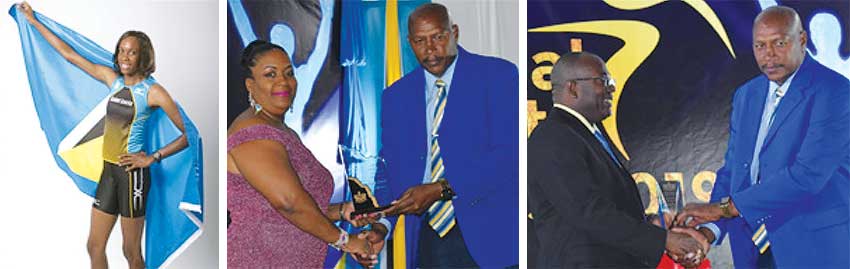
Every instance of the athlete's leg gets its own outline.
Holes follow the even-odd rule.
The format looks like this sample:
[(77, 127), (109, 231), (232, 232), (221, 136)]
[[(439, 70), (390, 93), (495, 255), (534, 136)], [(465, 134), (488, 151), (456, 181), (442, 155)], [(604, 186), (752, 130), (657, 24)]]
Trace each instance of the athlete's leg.
[(141, 217), (133, 218), (121, 217), (121, 226), (123, 238), (123, 253), (128, 262), (129, 268), (134, 269), (143, 269), (145, 265), (142, 255), (141, 248), (141, 242), (143, 231), (145, 218)]
[(117, 216), (108, 214), (93, 207), (91, 210), (91, 223), (89, 235), (87, 243), (87, 249), (90, 256), (91, 264), (91, 268), (96, 269), (104, 269), (108, 267), (105, 250), (108, 238), (113, 228), (117, 218)]

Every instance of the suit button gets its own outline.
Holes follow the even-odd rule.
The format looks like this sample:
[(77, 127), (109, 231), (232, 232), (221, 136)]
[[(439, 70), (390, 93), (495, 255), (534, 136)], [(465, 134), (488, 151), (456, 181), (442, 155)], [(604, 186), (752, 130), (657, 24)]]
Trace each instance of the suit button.
[(743, 167), (746, 168), (750, 167), (749, 166), (749, 163), (743, 163)]

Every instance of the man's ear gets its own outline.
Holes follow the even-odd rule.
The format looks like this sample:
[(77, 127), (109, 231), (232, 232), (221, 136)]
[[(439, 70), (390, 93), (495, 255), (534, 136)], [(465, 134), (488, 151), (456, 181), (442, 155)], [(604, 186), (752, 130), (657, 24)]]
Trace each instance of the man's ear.
[(567, 81), (567, 83), (565, 85), (566, 91), (568, 95), (576, 99), (578, 98), (578, 88), (575, 82), (575, 81), (570, 80), (572, 81)]

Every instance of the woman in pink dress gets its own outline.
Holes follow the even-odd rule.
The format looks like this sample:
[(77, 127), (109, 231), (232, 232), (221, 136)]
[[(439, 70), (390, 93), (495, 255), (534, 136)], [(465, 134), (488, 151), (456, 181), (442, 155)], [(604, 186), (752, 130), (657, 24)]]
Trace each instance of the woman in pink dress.
[(283, 116), (290, 107), (296, 93), (297, 84), (290, 58), (282, 48), (266, 41), (257, 40), (248, 45), (243, 52), (242, 64), (251, 107), (239, 115), (228, 130), (227, 180), (228, 192), (228, 206), (232, 222), (228, 228), (228, 268), (286, 267), (309, 268), (319, 268), (323, 265), (328, 245), (344, 251), (361, 255), (372, 255), (371, 245), (361, 236), (350, 235), (333, 225), (332, 221), (343, 220), (355, 222), (347, 217), (353, 210), (351, 203), (329, 205), (329, 200), (333, 191), (333, 180), (331, 175), (301, 142), (297, 134), (283, 123)]

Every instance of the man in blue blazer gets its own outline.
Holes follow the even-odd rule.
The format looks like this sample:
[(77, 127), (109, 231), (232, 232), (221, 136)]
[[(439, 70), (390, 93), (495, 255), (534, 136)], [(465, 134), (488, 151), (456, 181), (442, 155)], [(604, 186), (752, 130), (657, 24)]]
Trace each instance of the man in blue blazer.
[(756, 60), (763, 74), (749, 81), (737, 90), (733, 102), (729, 139), (724, 166), (718, 171), (710, 204), (689, 204), (674, 221), (692, 226), (703, 223), (699, 228), (710, 240), (719, 242), (729, 234), (735, 268), (850, 268), (850, 237), (848, 229), (848, 209), (850, 185), (850, 84), (846, 78), (816, 62), (806, 54), (807, 33), (802, 29), (798, 14), (792, 8), (777, 6), (766, 9), (755, 18), (753, 30), (753, 49)]
[[(394, 237), (405, 242), (403, 249), (397, 247), (392, 251), (405, 253), (405, 260), (393, 260), (396, 269), (405, 264), (407, 268), (462, 267), (504, 267), (518, 264), (518, 139), (518, 73), (514, 64), (501, 59), (473, 54), (457, 45), (458, 27), (452, 24), (445, 6), (437, 4), (426, 4), (417, 8), (408, 19), (408, 41), (421, 65), (384, 90), (382, 102), (382, 155), (386, 164), (380, 168), (376, 191), (382, 204), (394, 204), (384, 212), (391, 216), (404, 214), (403, 228), (398, 225), (392, 228), (404, 230), (404, 238)], [(397, 224), (394, 216), (390, 222)], [(387, 195), (382, 200), (380, 193)]]

